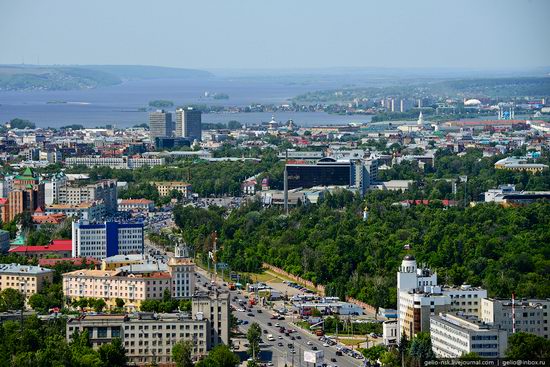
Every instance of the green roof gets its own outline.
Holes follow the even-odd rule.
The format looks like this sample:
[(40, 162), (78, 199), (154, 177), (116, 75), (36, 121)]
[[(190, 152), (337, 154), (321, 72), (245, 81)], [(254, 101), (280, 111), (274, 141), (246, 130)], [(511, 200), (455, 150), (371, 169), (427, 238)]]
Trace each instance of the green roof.
[(34, 171), (29, 167), (27, 167), (21, 175), (17, 175), (15, 178), (15, 179), (20, 180), (34, 180), (36, 179)]
[(27, 167), (23, 173), (24, 176), (29, 176), (34, 177), (34, 173), (32, 169), (33, 168)]
[(10, 242), (10, 245), (25, 245), (25, 237), (21, 234), (15, 238), (15, 239)]

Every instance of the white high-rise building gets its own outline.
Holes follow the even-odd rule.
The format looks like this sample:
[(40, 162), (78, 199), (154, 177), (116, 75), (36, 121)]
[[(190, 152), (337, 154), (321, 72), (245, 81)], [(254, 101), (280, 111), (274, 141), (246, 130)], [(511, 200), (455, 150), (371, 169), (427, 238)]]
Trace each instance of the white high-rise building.
[(64, 173), (61, 172), (51, 176), (49, 179), (44, 181), (45, 199), (45, 204), (50, 205), (59, 203), (59, 196), (60, 188), (66, 185), (67, 181), (67, 178)]
[(459, 287), (438, 286), (437, 274), (426, 267), (418, 268), (414, 256), (406, 255), (397, 274), (397, 302), (399, 339), (404, 333), (409, 339), (419, 332), (429, 330), (430, 316), (443, 312), (456, 311), (479, 317), (481, 310), (481, 300), (487, 296), (486, 290), (468, 285), (463, 285)]
[(179, 299), (184, 298), (190, 298), (194, 292), (195, 282), (195, 265), (193, 260), (189, 255), (187, 247), (179, 245), (175, 245), (174, 256), (170, 258), (168, 264), (172, 278), (172, 289), (171, 293), (173, 298)]

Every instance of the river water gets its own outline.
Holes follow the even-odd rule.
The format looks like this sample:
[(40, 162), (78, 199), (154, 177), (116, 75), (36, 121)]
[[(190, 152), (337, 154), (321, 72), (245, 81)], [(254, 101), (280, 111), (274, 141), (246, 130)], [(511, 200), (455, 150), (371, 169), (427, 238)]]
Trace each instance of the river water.
[[(293, 83), (286, 80), (281, 81), (249, 78), (214, 78), (184, 80), (172, 79), (163, 80), (159, 79), (130, 81), (115, 86), (84, 90), (62, 91), (0, 91), (0, 122), (4, 123), (16, 117), (31, 120), (39, 127), (59, 127), (71, 124), (80, 124), (90, 128), (110, 124), (120, 127), (129, 127), (148, 121), (148, 112), (139, 112), (138, 108), (147, 107), (149, 101), (163, 99), (172, 101), (177, 105), (196, 104), (238, 106), (244, 106), (252, 104), (280, 104), (301, 93), (322, 89), (336, 88), (340, 86), (339, 82), (322, 80), (305, 83)], [(351, 122), (370, 122), (370, 116), (343, 116), (324, 113), (282, 112), (275, 115), (276, 120), (285, 122), (289, 119), (302, 126), (341, 124)], [(257, 123), (271, 120), (271, 113), (203, 113), (203, 123), (218, 122), (225, 123), (231, 120), (236, 120), (243, 123)], [(230, 98), (226, 100), (216, 100), (204, 97), (205, 92), (228, 94)]]

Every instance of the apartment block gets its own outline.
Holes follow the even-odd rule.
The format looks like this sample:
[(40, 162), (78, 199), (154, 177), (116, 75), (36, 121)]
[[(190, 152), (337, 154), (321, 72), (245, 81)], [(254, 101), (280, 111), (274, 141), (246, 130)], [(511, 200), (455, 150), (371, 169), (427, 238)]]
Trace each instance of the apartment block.
[(175, 190), (182, 193), (185, 198), (190, 197), (192, 188), (190, 184), (183, 182), (171, 181), (173, 182), (156, 182), (152, 183), (156, 186), (160, 196), (169, 196), (173, 190)]
[(194, 293), (195, 283), (195, 265), (191, 258), (186, 257), (186, 251), (176, 245), (175, 256), (170, 258), (168, 264), (157, 261), (153, 261), (144, 255), (118, 255), (104, 259), (101, 266), (101, 270), (78, 270), (63, 274), (63, 289), (65, 296), (71, 299), (79, 299), (85, 297), (103, 298), (109, 307), (115, 307), (117, 298), (124, 299), (126, 311), (135, 311), (139, 309), (141, 302), (147, 299), (162, 299), (165, 291), (169, 291), (173, 298), (181, 299), (190, 298)]
[(149, 167), (165, 165), (165, 158), (154, 158), (132, 157), (109, 157), (89, 156), (87, 157), (74, 157), (65, 159), (65, 164), (68, 166), (78, 166), (80, 165), (92, 167), (109, 167), (113, 169), (135, 169), (147, 166)]
[(172, 362), (172, 347), (180, 340), (191, 340), (194, 344), (194, 357), (197, 358), (207, 353), (208, 347), (208, 320), (194, 318), (189, 314), (167, 314), (138, 313), (127, 315), (85, 315), (79, 318), (68, 320), (66, 327), (68, 341), (76, 331), (82, 332), (87, 331), (93, 348), (97, 348), (103, 344), (111, 342), (115, 338), (120, 338), (126, 350), (126, 354), (131, 365), (143, 365), (153, 362), (166, 365)]
[(107, 213), (114, 213), (117, 209), (117, 180), (101, 180), (96, 183), (84, 185), (68, 185), (66, 184), (59, 187), (58, 200), (59, 204), (77, 205), (88, 202), (97, 201), (103, 201)]
[(437, 358), (458, 358), (465, 354), (473, 352), (483, 358), (493, 358), (504, 357), (507, 346), (507, 341), (508, 335), (506, 331), (493, 328), (482, 322), (474, 316), (466, 316), (458, 314), (442, 314), (432, 316), (430, 322), (430, 332), (432, 343), (432, 349)]
[(0, 291), (8, 288), (12, 288), (17, 290), (24, 294), (27, 298), (36, 293), (42, 290), (46, 282), (47, 283), (52, 283), (54, 271), (50, 269), (43, 268), (38, 266), (22, 265), (11, 263), (13, 264), (0, 264)]
[(230, 345), (230, 327), (228, 322), (230, 315), (230, 297), (229, 293), (198, 293), (193, 296), (192, 301), (192, 307), (193, 313), (199, 315), (209, 321), (209, 333), (208, 337), (210, 346), (214, 346), (220, 344)]
[[(87, 331), (93, 347), (97, 348), (102, 344), (111, 342), (115, 338), (120, 338), (127, 352), (130, 364), (144, 365), (153, 361), (162, 365), (169, 365), (173, 362), (171, 356), (172, 348), (179, 340), (189, 340), (193, 342), (194, 348), (193, 358), (198, 359), (206, 354), (211, 349), (221, 343), (229, 344), (229, 293), (215, 294), (204, 293), (195, 295), (192, 301), (192, 313), (137, 313), (126, 315), (86, 315), (68, 320), (65, 328), (68, 341), (76, 331), (82, 332)], [(215, 310), (215, 320), (212, 313), (203, 310)]]
[(103, 298), (109, 308), (116, 307), (116, 297), (125, 301), (125, 310), (132, 311), (138, 310), (141, 302), (147, 299), (161, 299), (165, 290), (171, 291), (171, 275), (167, 272), (153, 270), (147, 273), (136, 273), (120, 270), (95, 270), (83, 269), (63, 274), (63, 288), (64, 296), (71, 300), (77, 300), (81, 298)]
[(533, 334), (549, 339), (550, 337), (550, 317), (549, 313), (550, 309), (550, 299), (536, 299), (516, 300), (513, 302), (509, 299), (499, 299), (487, 298), (482, 300), (481, 305), (481, 320), (486, 323), (495, 327), (507, 331), (510, 335), (514, 330), (513, 313), (515, 313), (515, 332), (525, 332)]
[(72, 217), (87, 221), (93, 222), (97, 222), (101, 220), (105, 217), (106, 213), (105, 206), (102, 201), (94, 201), (92, 202), (86, 202), (78, 204), (54, 204), (47, 206), (45, 211), (46, 215), (53, 215), (62, 214), (68, 217)]

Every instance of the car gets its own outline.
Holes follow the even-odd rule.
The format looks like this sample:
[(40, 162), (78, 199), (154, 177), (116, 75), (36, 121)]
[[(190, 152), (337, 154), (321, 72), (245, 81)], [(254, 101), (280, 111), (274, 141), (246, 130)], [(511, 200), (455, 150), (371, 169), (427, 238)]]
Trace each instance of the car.
[(322, 344), (324, 348), (325, 347), (329, 347), (330, 345), (329, 344), (325, 342), (325, 343)]
[(280, 316), (276, 319), (281, 320), (285, 320), (285, 317), (284, 316)]
[(318, 350), (317, 346), (313, 346), (312, 349), (313, 350), (315, 351)]
[(307, 344), (308, 345), (312, 345), (313, 343), (311, 341), (307, 341), (306, 345)]
[(279, 335), (278, 338), (279, 339), (283, 339), (283, 337)]
[(291, 349), (290, 352), (291, 354), (295, 354), (297, 352), (293, 349)]
[(267, 326), (272, 326), (272, 324), (273, 323), (269, 322), (268, 321)]
[(275, 327), (280, 327), (280, 324), (279, 323), (275, 323)]
[(342, 352), (338, 350), (338, 352), (337, 350), (335, 354), (338, 356), (342, 356), (343, 355)]
[(254, 314), (252, 312), (248, 312), (247, 315), (247, 316), (252, 317), (254, 317)]
[(274, 365), (271, 361), (267, 363), (267, 366), (269, 367), (273, 367)]
[(287, 344), (288, 348), (293, 348), (294, 347), (293, 343), (289, 343)]
[(265, 329), (263, 329), (263, 333), (266, 334), (269, 332)]
[(291, 338), (291, 340), (295, 340), (296, 339), (293, 335)]
[(278, 342), (277, 344), (280, 348), (281, 346), (282, 348), (283, 344), (282, 342)]
[(257, 313), (262, 313), (262, 310), (261, 309), (257, 309)]
[(296, 335), (296, 339), (301, 339), (301, 336), (300, 335)]

